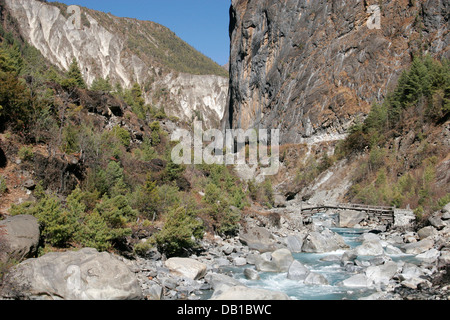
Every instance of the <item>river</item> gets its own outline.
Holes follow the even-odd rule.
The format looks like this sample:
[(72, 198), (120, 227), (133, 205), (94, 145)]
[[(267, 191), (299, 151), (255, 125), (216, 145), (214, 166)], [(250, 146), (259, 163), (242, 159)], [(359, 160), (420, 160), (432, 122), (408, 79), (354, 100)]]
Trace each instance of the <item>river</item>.
[[(306, 285), (302, 282), (291, 280), (287, 278), (287, 273), (279, 273), (259, 272), (260, 280), (247, 280), (243, 272), (245, 268), (249, 268), (249, 266), (238, 268), (240, 267), (227, 268), (230, 273), (244, 285), (248, 287), (265, 289), (283, 292), (287, 294), (292, 300), (354, 300), (368, 296), (377, 291), (375, 288), (354, 288), (344, 287), (338, 283), (358, 273), (356, 269), (342, 267), (340, 259), (345, 250), (324, 253), (294, 253), (293, 257), (304, 265), (312, 272), (322, 274), (328, 281), (329, 285)], [(364, 229), (350, 228), (336, 228), (330, 227), (330, 229), (342, 236), (347, 244), (352, 248), (354, 248), (361, 244), (360, 239), (361, 235), (369, 230)], [(411, 255), (402, 254), (390, 256), (394, 261), (402, 260), (414, 263), (416, 259)], [(330, 226), (330, 221), (320, 214), (314, 217), (316, 223), (326, 226)], [(375, 257), (369, 257), (360, 256), (357, 258), (362, 264), (365, 260), (369, 260)], [(327, 217), (332, 220), (336, 217)]]

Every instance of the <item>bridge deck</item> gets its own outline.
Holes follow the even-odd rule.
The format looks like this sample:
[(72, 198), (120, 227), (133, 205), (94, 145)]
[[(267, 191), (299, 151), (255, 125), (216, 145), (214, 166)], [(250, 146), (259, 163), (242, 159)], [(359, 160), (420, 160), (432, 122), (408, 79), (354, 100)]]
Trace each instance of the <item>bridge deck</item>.
[(328, 210), (350, 210), (366, 212), (370, 214), (373, 214), (385, 220), (394, 221), (394, 213), (395, 207), (378, 206), (374, 206), (358, 204), (339, 204), (327, 205), (323, 204), (325, 205), (320, 205), (308, 207), (302, 207), (301, 213), (309, 216), (313, 214), (322, 212)]

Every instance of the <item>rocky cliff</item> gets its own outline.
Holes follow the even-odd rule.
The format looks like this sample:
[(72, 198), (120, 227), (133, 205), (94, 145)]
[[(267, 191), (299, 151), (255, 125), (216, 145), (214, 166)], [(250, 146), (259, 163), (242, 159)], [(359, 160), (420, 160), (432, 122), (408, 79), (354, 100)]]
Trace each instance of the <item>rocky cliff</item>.
[(108, 78), (114, 84), (119, 84), (125, 88), (130, 88), (135, 81), (145, 88), (146, 101), (156, 106), (163, 106), (167, 114), (176, 116), (185, 121), (191, 121), (194, 116), (204, 118), (206, 126), (217, 126), (224, 112), (228, 87), (226, 72), (220, 67), (185, 43), (167, 28), (152, 22), (126, 18), (120, 18), (104, 13), (80, 7), (80, 12), (70, 11), (66, 5), (33, 0), (4, 0), (11, 14), (19, 23), (21, 33), (28, 42), (40, 50), (45, 57), (63, 70), (67, 70), (73, 58), (77, 58), (85, 80), (90, 85), (97, 77)]
[(391, 87), (395, 86), (401, 71), (409, 66), (413, 55), (421, 53), (429, 53), (436, 57), (450, 57), (448, 24), (450, 5), (448, 1), (436, 0), (417, 1), (409, 0), (382, 1), (352, 0), (289, 0), (281, 1), (259, 0), (232, 0), (230, 26), (231, 48), (229, 103), (224, 119), (224, 125), (245, 128), (280, 128), (282, 143), (299, 143), (338, 139), (343, 135), (356, 118), (365, 116), (373, 103), (382, 101)]

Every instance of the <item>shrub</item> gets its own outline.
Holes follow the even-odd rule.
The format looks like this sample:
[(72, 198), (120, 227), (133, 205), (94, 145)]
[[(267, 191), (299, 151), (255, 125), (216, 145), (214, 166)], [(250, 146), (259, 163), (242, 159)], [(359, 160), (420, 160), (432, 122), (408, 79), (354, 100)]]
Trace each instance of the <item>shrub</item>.
[(111, 92), (113, 90), (112, 86), (110, 82), (110, 78), (108, 76), (106, 79), (100, 78), (96, 78), (93, 82), (91, 86), (90, 90), (95, 91)]
[(148, 242), (138, 242), (134, 247), (134, 253), (138, 255), (138, 256), (145, 257), (150, 249), (152, 248), (151, 244)]
[(165, 253), (168, 257), (175, 256), (181, 256), (196, 248), (196, 239), (200, 239), (203, 238), (204, 229), (202, 222), (195, 218), (194, 210), (188, 206), (174, 207), (168, 212), (164, 226), (160, 232), (156, 235), (155, 239), (160, 252)]
[(127, 148), (130, 146), (131, 142), (131, 136), (129, 132), (125, 129), (120, 127), (121, 126), (115, 126), (112, 131), (113, 134), (116, 139), (118, 139), (123, 146)]
[(67, 73), (66, 72), (66, 77), (67, 78), (62, 81), (62, 86), (67, 89), (72, 89), (76, 87), (83, 89), (87, 89), (86, 83), (84, 81), (83, 77), (79, 68), (78, 63), (76, 58), (73, 58), (72, 62)]
[(131, 202), (134, 208), (136, 208), (141, 214), (150, 219), (155, 220), (162, 211), (161, 202), (161, 196), (165, 197), (165, 195), (160, 195), (156, 182), (151, 179), (151, 175), (149, 174), (146, 181), (143, 186), (138, 186), (133, 194), (131, 198)]
[(78, 152), (80, 150), (79, 143), (78, 131), (74, 126), (70, 125), (67, 125), (63, 130), (63, 134), (62, 149), (65, 153), (69, 154)]
[(112, 240), (116, 238), (117, 235), (109, 228), (104, 218), (96, 211), (90, 213), (86, 213), (82, 218), (83, 223), (79, 233), (78, 234), (76, 239), (82, 246), (95, 248), (100, 251), (104, 251), (109, 250), (112, 246)]
[(22, 161), (32, 161), (34, 157), (34, 154), (32, 148), (27, 146), (24, 146), (19, 149), (18, 156)]
[(157, 121), (155, 121), (150, 124), (151, 135), (150, 133), (151, 143), (152, 146), (157, 146), (161, 141), (161, 136), (162, 134), (159, 122)]
[(41, 225), (41, 234), (43, 237), (45, 242), (57, 247), (67, 247), (70, 242), (79, 228), (78, 219), (76, 212), (69, 210), (64, 210), (60, 202), (56, 196), (50, 195), (45, 195), (35, 203), (28, 202), (18, 206), (13, 206), (10, 211), (11, 215), (26, 214), (31, 215), (37, 218)]
[(127, 230), (118, 230), (125, 228), (127, 224), (133, 219), (137, 217), (137, 212), (130, 207), (128, 200), (125, 196), (121, 195), (113, 198), (110, 198), (106, 196), (103, 197), (102, 201), (99, 202), (94, 211), (97, 211), (104, 219), (108, 226), (113, 229), (116, 229), (125, 235), (130, 232)]

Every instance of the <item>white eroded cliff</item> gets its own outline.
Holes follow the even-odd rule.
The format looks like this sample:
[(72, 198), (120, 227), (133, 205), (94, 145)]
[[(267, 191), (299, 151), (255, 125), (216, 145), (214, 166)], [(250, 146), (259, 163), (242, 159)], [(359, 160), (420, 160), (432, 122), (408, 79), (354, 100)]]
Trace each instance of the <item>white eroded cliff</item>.
[[(100, 77), (104, 78), (109, 77), (112, 83), (120, 83), (123, 87), (128, 88), (135, 82), (146, 88), (145, 95), (147, 102), (156, 105), (164, 106), (167, 114), (176, 116), (182, 120), (191, 121), (194, 116), (202, 117), (206, 127), (218, 127), (226, 105), (226, 98), (228, 90), (228, 78), (214, 75), (194, 75), (177, 72), (156, 63), (150, 63), (151, 59), (142, 59), (142, 52), (137, 52), (128, 46), (127, 39), (124, 33), (115, 32), (111, 25), (120, 28), (120, 24), (134, 23), (139, 24), (139, 20), (115, 17), (109, 14), (105, 14), (112, 22), (110, 26), (105, 26), (103, 21), (97, 21), (88, 10), (81, 8), (82, 20), (78, 26), (74, 17), (76, 13), (64, 12), (58, 7), (35, 0), (5, 0), (11, 13), (18, 21), (22, 35), (46, 57), (54, 64), (63, 70), (67, 70), (73, 58), (77, 58), (81, 71), (88, 85), (92, 84), (95, 78)], [(166, 93), (164, 101), (154, 97), (158, 90)]]

